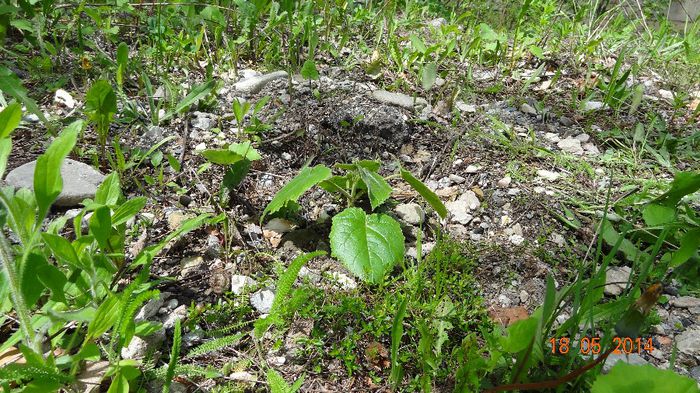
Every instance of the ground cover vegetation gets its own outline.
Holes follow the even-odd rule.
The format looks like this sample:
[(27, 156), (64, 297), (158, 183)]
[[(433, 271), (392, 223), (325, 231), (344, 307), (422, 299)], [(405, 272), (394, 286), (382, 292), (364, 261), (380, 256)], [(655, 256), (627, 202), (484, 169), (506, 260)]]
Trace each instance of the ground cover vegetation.
[(671, 10), (690, 2), (614, 1), (364, 1), (222, 0), (195, 2), (0, 0), (0, 255), (0, 390), (7, 392), (296, 392), (341, 391), (472, 392), (485, 391), (698, 392), (700, 377), (700, 22), (672, 23)]

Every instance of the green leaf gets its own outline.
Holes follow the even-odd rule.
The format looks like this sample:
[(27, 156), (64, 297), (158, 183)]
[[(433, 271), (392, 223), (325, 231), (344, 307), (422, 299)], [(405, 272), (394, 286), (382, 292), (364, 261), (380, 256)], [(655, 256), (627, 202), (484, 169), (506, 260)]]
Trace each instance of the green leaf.
[(406, 313), (406, 309), (408, 301), (408, 297), (405, 297), (400, 304), (396, 314), (393, 320), (391, 334), (391, 368), (390, 377), (395, 389), (401, 380), (402, 374), (402, 368), (398, 358), (398, 353), (402, 337), (404, 333), (403, 323)]
[(121, 373), (117, 373), (113, 379), (106, 393), (129, 393), (129, 382), (126, 376)]
[(258, 151), (253, 147), (250, 141), (240, 143), (236, 143), (229, 145), (228, 149), (233, 152), (241, 156), (250, 161), (260, 160), (262, 157)]
[(192, 88), (189, 94), (181, 101), (178, 104), (173, 110), (167, 112), (159, 121), (165, 121), (170, 119), (176, 114), (180, 113), (209, 94), (216, 84), (216, 80), (210, 80), (210, 81), (200, 84)]
[(88, 330), (86, 336), (86, 340), (91, 340), (99, 337), (113, 327), (119, 316), (119, 312), (120, 306), (118, 297), (110, 295), (101, 303), (96, 312), (95, 317), (88, 326)]
[(401, 169), (401, 175), (404, 180), (425, 199), (441, 218), (447, 217), (448, 212), (445, 206), (441, 201), (438, 196), (423, 183), (415, 177), (408, 171)]
[(677, 172), (672, 182), (670, 190), (662, 195), (654, 201), (669, 207), (675, 207), (681, 199), (685, 196), (693, 193), (700, 189), (700, 171), (690, 171), (686, 172)]
[(170, 393), (170, 386), (175, 375), (176, 367), (180, 352), (181, 346), (181, 323), (180, 319), (176, 319), (174, 329), (173, 343), (172, 344), (169, 363), (167, 368), (166, 375), (162, 391), (164, 393)]
[(332, 255), (340, 260), (354, 275), (370, 283), (380, 283), (388, 271), (404, 257), (404, 237), (399, 224), (390, 216), (382, 214), (374, 214), (367, 216), (364, 211), (358, 208), (348, 208), (339, 214), (333, 217), (330, 238)]
[(530, 45), (529, 47), (529, 51), (536, 57), (539, 59), (543, 59), (543, 51), (541, 47), (534, 45)]
[(14, 98), (26, 106), (29, 111), (35, 114), (45, 123), (48, 121), (39, 108), (36, 102), (27, 95), (27, 90), (23, 87), (19, 78), (10, 70), (4, 66), (0, 66), (0, 91)]
[(678, 250), (674, 252), (670, 262), (670, 267), (676, 267), (684, 263), (694, 255), (697, 253), (700, 248), (700, 229), (692, 229), (686, 233), (680, 241), (680, 246)]
[(224, 177), (222, 181), (222, 186), (229, 189), (233, 189), (239, 185), (243, 180), (248, 173), (252, 163), (249, 160), (245, 159), (235, 163), (228, 168), (225, 173)]
[(44, 241), (57, 259), (75, 268), (84, 268), (83, 264), (80, 260), (72, 244), (66, 239), (58, 235), (47, 233), (42, 233), (41, 235)]
[(695, 381), (687, 377), (678, 374), (670, 370), (663, 370), (650, 365), (632, 365), (625, 362), (619, 361), (612, 368), (609, 373), (599, 375), (591, 387), (591, 393), (636, 393), (640, 392), (651, 393), (665, 393), (671, 391), (675, 393), (696, 393), (700, 391)]
[(327, 167), (323, 165), (318, 165), (314, 167), (306, 167), (286, 185), (276, 193), (272, 200), (266, 207), (261, 217), (261, 221), (269, 214), (275, 213), (285, 206), (288, 202), (292, 201), (296, 202), (301, 195), (315, 185), (331, 176), (331, 170)]
[(116, 172), (113, 172), (106, 177), (97, 189), (96, 192), (94, 202), (100, 204), (110, 206), (116, 205), (119, 200), (121, 196), (121, 191), (119, 178)]
[(83, 122), (79, 120), (66, 127), (63, 131), (51, 144), (44, 154), (40, 156), (37, 160), (34, 176), (34, 191), (39, 212), (39, 217), (43, 220), (49, 208), (63, 188), (63, 184), (60, 170), (64, 159), (72, 149), (76, 142), (78, 133), (82, 128)]
[(21, 120), (22, 116), (22, 112), (20, 104), (16, 102), (12, 102), (0, 112), (0, 139), (9, 137), (11, 133), (19, 124)]
[(646, 206), (642, 212), (643, 218), (647, 226), (659, 226), (673, 222), (676, 218), (676, 211), (675, 207), (671, 207), (652, 203)]
[(147, 201), (147, 197), (137, 197), (129, 200), (119, 206), (114, 212), (111, 218), (112, 222), (112, 225), (117, 226), (122, 224), (126, 222), (133, 217), (146, 205)]
[(319, 77), (319, 73), (316, 67), (316, 65), (313, 59), (307, 59), (304, 63), (300, 72), (303, 78), (308, 79), (317, 80)]
[(11, 152), (12, 146), (12, 142), (10, 138), (6, 138), (4, 139), (0, 139), (0, 177), (1, 179), (4, 175), (6, 168), (7, 161)]
[(31, 309), (41, 296), (45, 288), (45, 287), (38, 278), (38, 272), (45, 266), (49, 264), (42, 255), (34, 253), (30, 253), (22, 267), (21, 272), (21, 284), (20, 288), (25, 300), (26, 306)]
[(112, 251), (108, 240), (112, 231), (112, 226), (109, 206), (101, 206), (94, 211), (89, 221), (89, 228), (90, 232), (95, 238), (102, 250), (108, 251)]
[(123, 77), (126, 71), (126, 68), (128, 63), (128, 59), (129, 49), (127, 44), (123, 42), (118, 45), (116, 58), (117, 62), (117, 69), (116, 78), (117, 84), (121, 87), (123, 84)]
[(538, 318), (534, 315), (527, 319), (518, 321), (508, 327), (508, 335), (501, 340), (501, 343), (504, 350), (509, 353), (517, 353), (528, 348), (533, 338), (535, 337), (538, 324)]
[(427, 91), (431, 89), (436, 81), (437, 73), (437, 65), (433, 61), (429, 63), (425, 64), (422, 70), (421, 79), (422, 88)]
[(36, 273), (39, 280), (43, 285), (51, 291), (51, 300), (67, 304), (64, 291), (64, 287), (67, 282), (67, 279), (63, 273), (56, 267), (47, 263), (46, 265), (40, 267)]
[(383, 177), (376, 172), (365, 169), (364, 167), (358, 166), (360, 176), (367, 188), (371, 206), (373, 210), (375, 209), (387, 200), (391, 194), (392, 189)]
[(244, 157), (228, 149), (207, 149), (200, 153), (204, 158), (211, 162), (215, 164), (222, 165), (230, 165), (235, 163), (244, 159)]
[(96, 80), (86, 94), (85, 111), (87, 113), (91, 120), (97, 123), (103, 122), (107, 123), (110, 122), (113, 116), (117, 111), (117, 97), (110, 83), (106, 80)]
[(427, 48), (423, 40), (415, 34), (410, 34), (409, 38), (411, 42), (413, 49), (422, 54), (423, 53), (427, 50)]

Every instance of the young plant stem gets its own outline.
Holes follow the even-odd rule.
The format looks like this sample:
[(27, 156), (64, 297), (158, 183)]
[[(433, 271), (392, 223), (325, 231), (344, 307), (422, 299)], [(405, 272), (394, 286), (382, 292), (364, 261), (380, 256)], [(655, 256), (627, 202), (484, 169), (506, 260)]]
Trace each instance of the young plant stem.
[(32, 328), (30, 314), (20, 287), (19, 276), (15, 264), (10, 245), (5, 237), (4, 233), (0, 232), (0, 264), (7, 279), (8, 284), (13, 305), (19, 321), (20, 327), (26, 343), (35, 351), (40, 353), (38, 344), (35, 339), (35, 334)]

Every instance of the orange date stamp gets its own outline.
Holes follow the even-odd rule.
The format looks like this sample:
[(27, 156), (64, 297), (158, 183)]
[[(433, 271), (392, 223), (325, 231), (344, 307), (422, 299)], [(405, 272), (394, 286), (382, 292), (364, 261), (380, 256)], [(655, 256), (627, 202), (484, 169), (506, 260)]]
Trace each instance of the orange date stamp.
[[(590, 337), (584, 336), (576, 342), (567, 337), (555, 338), (551, 338), (548, 340), (551, 345), (551, 354), (568, 354), (577, 343), (578, 353), (585, 355), (595, 355), (600, 354), (602, 350), (602, 346), (600, 341), (600, 337)], [(615, 336), (613, 339), (613, 354), (627, 354), (647, 352), (651, 353), (654, 349), (652, 337), (646, 338), (637, 337), (637, 338)]]

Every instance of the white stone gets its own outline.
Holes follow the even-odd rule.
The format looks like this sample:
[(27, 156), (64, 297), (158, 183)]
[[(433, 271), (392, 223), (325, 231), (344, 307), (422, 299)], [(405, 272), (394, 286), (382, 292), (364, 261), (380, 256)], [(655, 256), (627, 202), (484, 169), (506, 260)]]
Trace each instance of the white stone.
[(147, 353), (158, 349), (162, 345), (165, 340), (165, 333), (164, 329), (161, 329), (144, 338), (138, 336), (134, 336), (128, 345), (121, 349), (121, 357), (124, 359), (131, 359), (138, 360), (143, 358)]
[(590, 139), (590, 135), (585, 133), (581, 133), (581, 134), (575, 136), (574, 138), (580, 141), (582, 142), (580, 143), (585, 143), (589, 141)]
[(510, 236), (509, 237), (509, 241), (513, 244), (517, 246), (521, 245), (524, 241), (525, 240), (523, 236), (521, 235), (514, 234)]
[(512, 180), (510, 176), (507, 175), (505, 176), (497, 182), (497, 186), (501, 188), (505, 188), (509, 186)]
[(511, 303), (511, 300), (505, 295), (502, 294), (498, 296), (498, 300), (499, 304), (503, 307), (510, 307)]
[(268, 289), (262, 289), (250, 295), (250, 300), (251, 304), (258, 312), (262, 314), (266, 314), (270, 312), (275, 296), (274, 292)]
[(551, 236), (551, 238), (552, 242), (556, 244), (557, 246), (562, 247), (565, 245), (565, 238), (560, 234), (556, 233), (552, 233)]
[(675, 307), (682, 308), (686, 308), (690, 309), (691, 308), (700, 307), (700, 298), (693, 297), (689, 296), (682, 296), (677, 298), (671, 299), (669, 303)]
[(294, 224), (290, 221), (282, 218), (274, 218), (264, 225), (263, 230), (273, 231), (279, 234), (289, 233), (294, 228)]
[(551, 142), (556, 143), (560, 141), (560, 138), (558, 134), (554, 133), (549, 133), (549, 132), (545, 134), (545, 139), (546, 139)]
[(537, 110), (530, 105), (526, 103), (524, 103), (519, 107), (520, 111), (527, 114), (531, 114), (533, 115), (537, 114)]
[(460, 100), (455, 102), (455, 107), (462, 112), (469, 113), (475, 113), (476, 111), (476, 106), (471, 104), (467, 104), (463, 101)]
[(243, 371), (238, 371), (240, 372), (235, 372), (229, 375), (230, 379), (235, 381), (252, 382), (256, 382), (257, 380), (255, 376), (250, 373)]
[(205, 261), (201, 256), (191, 256), (181, 259), (180, 264), (181, 271), (180, 272), (180, 277), (184, 277), (194, 271), (198, 269), (200, 265)]
[(410, 110), (419, 110), (427, 106), (428, 102), (423, 98), (417, 97), (414, 103), (414, 98), (402, 93), (389, 92), (385, 90), (374, 90), (371, 94), (374, 99), (385, 104), (398, 106)]
[(468, 165), (466, 169), (465, 170), (466, 173), (473, 174), (477, 173), (480, 171), (481, 167), (477, 165)]
[(185, 319), (188, 314), (187, 306), (183, 304), (174, 309), (165, 319), (163, 322), (163, 329), (169, 329), (175, 326), (176, 321)]
[(76, 103), (72, 96), (66, 91), (62, 89), (58, 89), (55, 93), (54, 98), (54, 102), (65, 107), (69, 109), (73, 109), (75, 107)]
[(245, 290), (245, 289), (256, 285), (257, 284), (256, 280), (244, 275), (235, 275), (235, 274), (231, 276), (231, 291), (236, 295), (241, 295)]
[(135, 316), (134, 319), (135, 322), (141, 322), (149, 319), (157, 314), (159, 309), (163, 306), (164, 302), (163, 296), (159, 295), (157, 298), (151, 299), (144, 304), (139, 310)]
[(464, 225), (468, 224), (474, 217), (469, 212), (477, 209), (480, 205), (480, 201), (474, 192), (470, 190), (471, 191), (467, 191), (454, 201), (445, 203), (447, 209), (451, 214), (451, 221)]
[(597, 101), (586, 101), (584, 104), (583, 109), (585, 112), (598, 110), (604, 107), (604, 103)]
[(674, 99), (674, 93), (671, 91), (663, 89), (659, 89), (658, 92), (659, 96), (664, 99), (672, 102)]
[(604, 373), (608, 373), (616, 363), (620, 361), (634, 365), (644, 365), (649, 363), (637, 353), (625, 354), (613, 354), (615, 353), (609, 355), (604, 364), (602, 372)]

